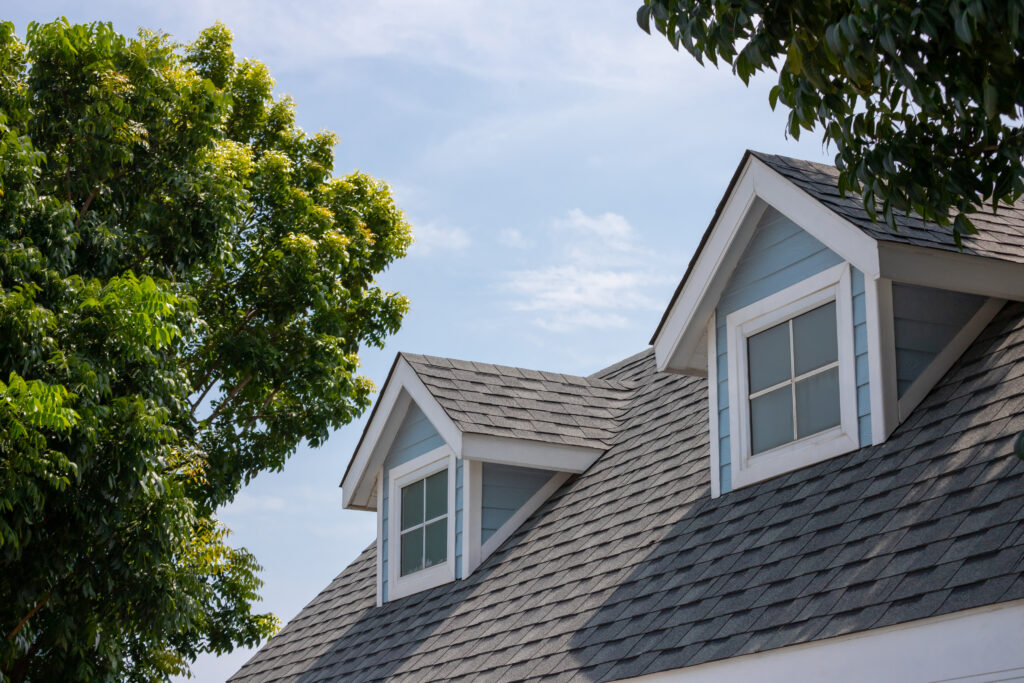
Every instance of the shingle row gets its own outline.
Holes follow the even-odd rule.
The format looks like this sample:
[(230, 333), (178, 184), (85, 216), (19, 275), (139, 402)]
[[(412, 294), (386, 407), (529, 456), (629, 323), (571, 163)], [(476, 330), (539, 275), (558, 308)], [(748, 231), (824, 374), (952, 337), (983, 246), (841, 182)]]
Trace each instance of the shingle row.
[[(627, 359), (583, 384), (543, 376), (557, 394), (567, 385), (625, 392), (629, 397), (607, 439), (608, 451), (585, 473), (571, 480), (469, 578), (375, 608), (375, 550), (369, 548), (236, 675), (236, 681), (304, 680), (615, 680), (846, 634), (1024, 597), (1024, 466), (1011, 452), (1011, 441), (1024, 425), (1024, 304), (1006, 307), (889, 441), (711, 499), (709, 492), (706, 386), (703, 380), (658, 374), (650, 352)], [(460, 384), (506, 386), (491, 370), (456, 368), (477, 374), (459, 377)], [(439, 362), (415, 361), (432, 368)]]

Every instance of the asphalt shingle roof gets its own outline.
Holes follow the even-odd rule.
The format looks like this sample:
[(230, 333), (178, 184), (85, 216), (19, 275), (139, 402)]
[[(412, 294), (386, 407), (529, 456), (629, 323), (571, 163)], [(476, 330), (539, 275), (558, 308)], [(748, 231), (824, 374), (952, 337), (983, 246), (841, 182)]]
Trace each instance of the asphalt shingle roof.
[(1024, 426), (1024, 304), (1010, 304), (998, 315), (911, 416), (885, 442), (711, 499), (709, 489), (706, 380), (657, 373), (649, 351), (623, 361), (592, 378), (628, 388), (631, 396), (604, 453), (588, 471), (570, 480), (468, 578), (376, 607), (375, 548), (369, 547), (231, 679), (235, 681), (408, 680), (614, 680), (797, 644), (1024, 597), (1024, 464), (1012, 454), (1012, 439)]
[[(894, 232), (884, 223), (874, 223), (863, 207), (860, 196), (852, 194), (842, 197), (838, 189), (838, 170), (833, 166), (783, 156), (752, 152), (754, 156), (794, 183), (834, 212), (852, 223), (876, 240), (903, 243), (919, 246), (959, 252), (950, 228), (923, 221), (915, 215), (896, 215), (898, 231)], [(989, 258), (1024, 263), (1024, 199), (1011, 207), (1000, 206), (997, 213), (979, 212), (970, 216), (978, 229), (978, 234), (963, 236), (963, 252)]]
[(474, 362), (403, 353), (404, 357), (448, 415), (463, 433), (477, 433), (568, 445), (577, 445), (605, 450), (610, 446), (633, 392), (632, 388), (620, 381), (568, 375)]

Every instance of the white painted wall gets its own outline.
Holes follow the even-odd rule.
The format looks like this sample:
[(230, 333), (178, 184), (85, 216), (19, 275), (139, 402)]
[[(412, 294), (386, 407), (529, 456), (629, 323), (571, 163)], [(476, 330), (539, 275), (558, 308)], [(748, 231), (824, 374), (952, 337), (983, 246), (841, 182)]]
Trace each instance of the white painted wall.
[(805, 683), (860, 681), (875, 683), (916, 683), (949, 681), (966, 682), (1024, 681), (1024, 599), (984, 608), (975, 609), (860, 633), (629, 679), (638, 683)]

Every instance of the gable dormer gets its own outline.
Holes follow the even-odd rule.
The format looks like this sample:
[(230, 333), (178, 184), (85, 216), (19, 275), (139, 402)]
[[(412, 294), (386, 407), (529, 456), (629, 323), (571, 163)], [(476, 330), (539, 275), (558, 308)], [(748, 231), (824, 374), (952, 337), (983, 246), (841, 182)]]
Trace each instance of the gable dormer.
[(507, 540), (571, 475), (585, 470), (609, 446), (615, 417), (622, 411), (628, 390), (613, 382), (399, 353), (342, 482), (344, 507), (376, 511), (378, 522), (377, 567), (378, 604), (467, 577)]
[(907, 221), (896, 234), (871, 222), (856, 198), (839, 196), (834, 168), (748, 152), (744, 157), (652, 341), (659, 370), (708, 377), (712, 496), (883, 441), (912, 411), (1007, 300), (1024, 298), (1024, 264), (1003, 258), (989, 243), (966, 243), (961, 253), (943, 228)]

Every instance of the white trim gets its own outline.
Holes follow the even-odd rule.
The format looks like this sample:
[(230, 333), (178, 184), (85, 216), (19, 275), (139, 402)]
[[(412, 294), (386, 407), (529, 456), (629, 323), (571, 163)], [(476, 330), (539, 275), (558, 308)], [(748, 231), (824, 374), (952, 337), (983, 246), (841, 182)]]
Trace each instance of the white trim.
[[(857, 417), (855, 363), (850, 265), (843, 263), (826, 270), (728, 315), (726, 321), (729, 372), (729, 401), (732, 487), (736, 489), (855, 450), (859, 447)], [(747, 355), (745, 341), (749, 336), (834, 300), (836, 304), (840, 405), (840, 426), (789, 443), (751, 457)]]
[[(572, 476), (568, 473), (560, 472), (555, 474), (514, 513), (482, 546), (480, 556), (480, 563), (496, 550), (552, 495)], [(478, 564), (472, 568), (475, 569)]]
[(901, 421), (906, 419), (927, 395), (939, 380), (944, 376), (1004, 305), (1005, 300), (989, 298), (954, 337), (920, 374), (898, 401), (898, 412)]
[(463, 459), (463, 474), (464, 480), (463, 489), (463, 554), (462, 579), (467, 578), (482, 561), (481, 552), (482, 485), (482, 463), (479, 461)]
[(648, 675), (624, 680), (639, 683), (815, 683), (822, 681), (871, 681), (875, 683), (918, 683), (956, 680), (961, 683), (976, 683), (1024, 679), (1024, 652), (1020, 640), (1024, 627), (1024, 599), (871, 630)]
[(711, 495), (713, 499), (721, 496), (720, 466), (720, 457), (719, 448), (720, 444), (719, 423), (717, 361), (716, 326), (716, 316), (712, 315), (707, 325), (707, 343), (708, 363), (707, 386), (709, 405), (709, 443), (711, 472), (710, 477)]
[[(447, 445), (435, 449), (399, 466), (394, 467), (389, 471), (388, 560), (388, 601), (398, 599), (455, 580), (456, 457)], [(400, 492), (401, 487), (445, 469), (448, 473), (447, 553), (446, 562), (404, 576), (400, 575)]]
[(711, 315), (735, 267), (767, 206), (774, 207), (842, 258), (858, 268), (867, 278), (874, 279), (879, 275), (878, 245), (876, 241), (752, 155), (724, 202), (723, 208), (689, 274), (654, 341), (657, 370), (703, 376), (707, 371), (708, 358), (702, 354), (700, 342), (704, 332), (703, 322)]
[(899, 423), (897, 395), (894, 322), (892, 296), (892, 282), (889, 278), (869, 279), (865, 277), (865, 294), (868, 352), (870, 408), (871, 412), (872, 444), (883, 444)]
[[(377, 563), (376, 580), (376, 604), (379, 608), (383, 603), (383, 531), (383, 515), (381, 511), (377, 511), (377, 528), (376, 559)], [(383, 496), (383, 474), (381, 471), (376, 478), (376, 483), (378, 507), (382, 506)]]
[(473, 433), (465, 433), (463, 437), (463, 458), (488, 462), (572, 473), (581, 473), (591, 466), (605, 450), (580, 446), (553, 444), (523, 439)]
[(378, 399), (373, 415), (358, 449), (354, 455), (350, 468), (342, 482), (343, 506), (347, 509), (374, 509), (371, 505), (374, 477), (381, 466), (408, 408), (410, 398), (418, 406), (456, 456), (461, 455), (462, 443), (462, 434), (406, 360), (399, 355), (391, 376)]
[(1024, 264), (962, 253), (884, 241), (879, 248), (879, 258), (882, 276), (896, 281), (942, 289), (975, 294), (993, 298), (1019, 301), (1024, 300)]

